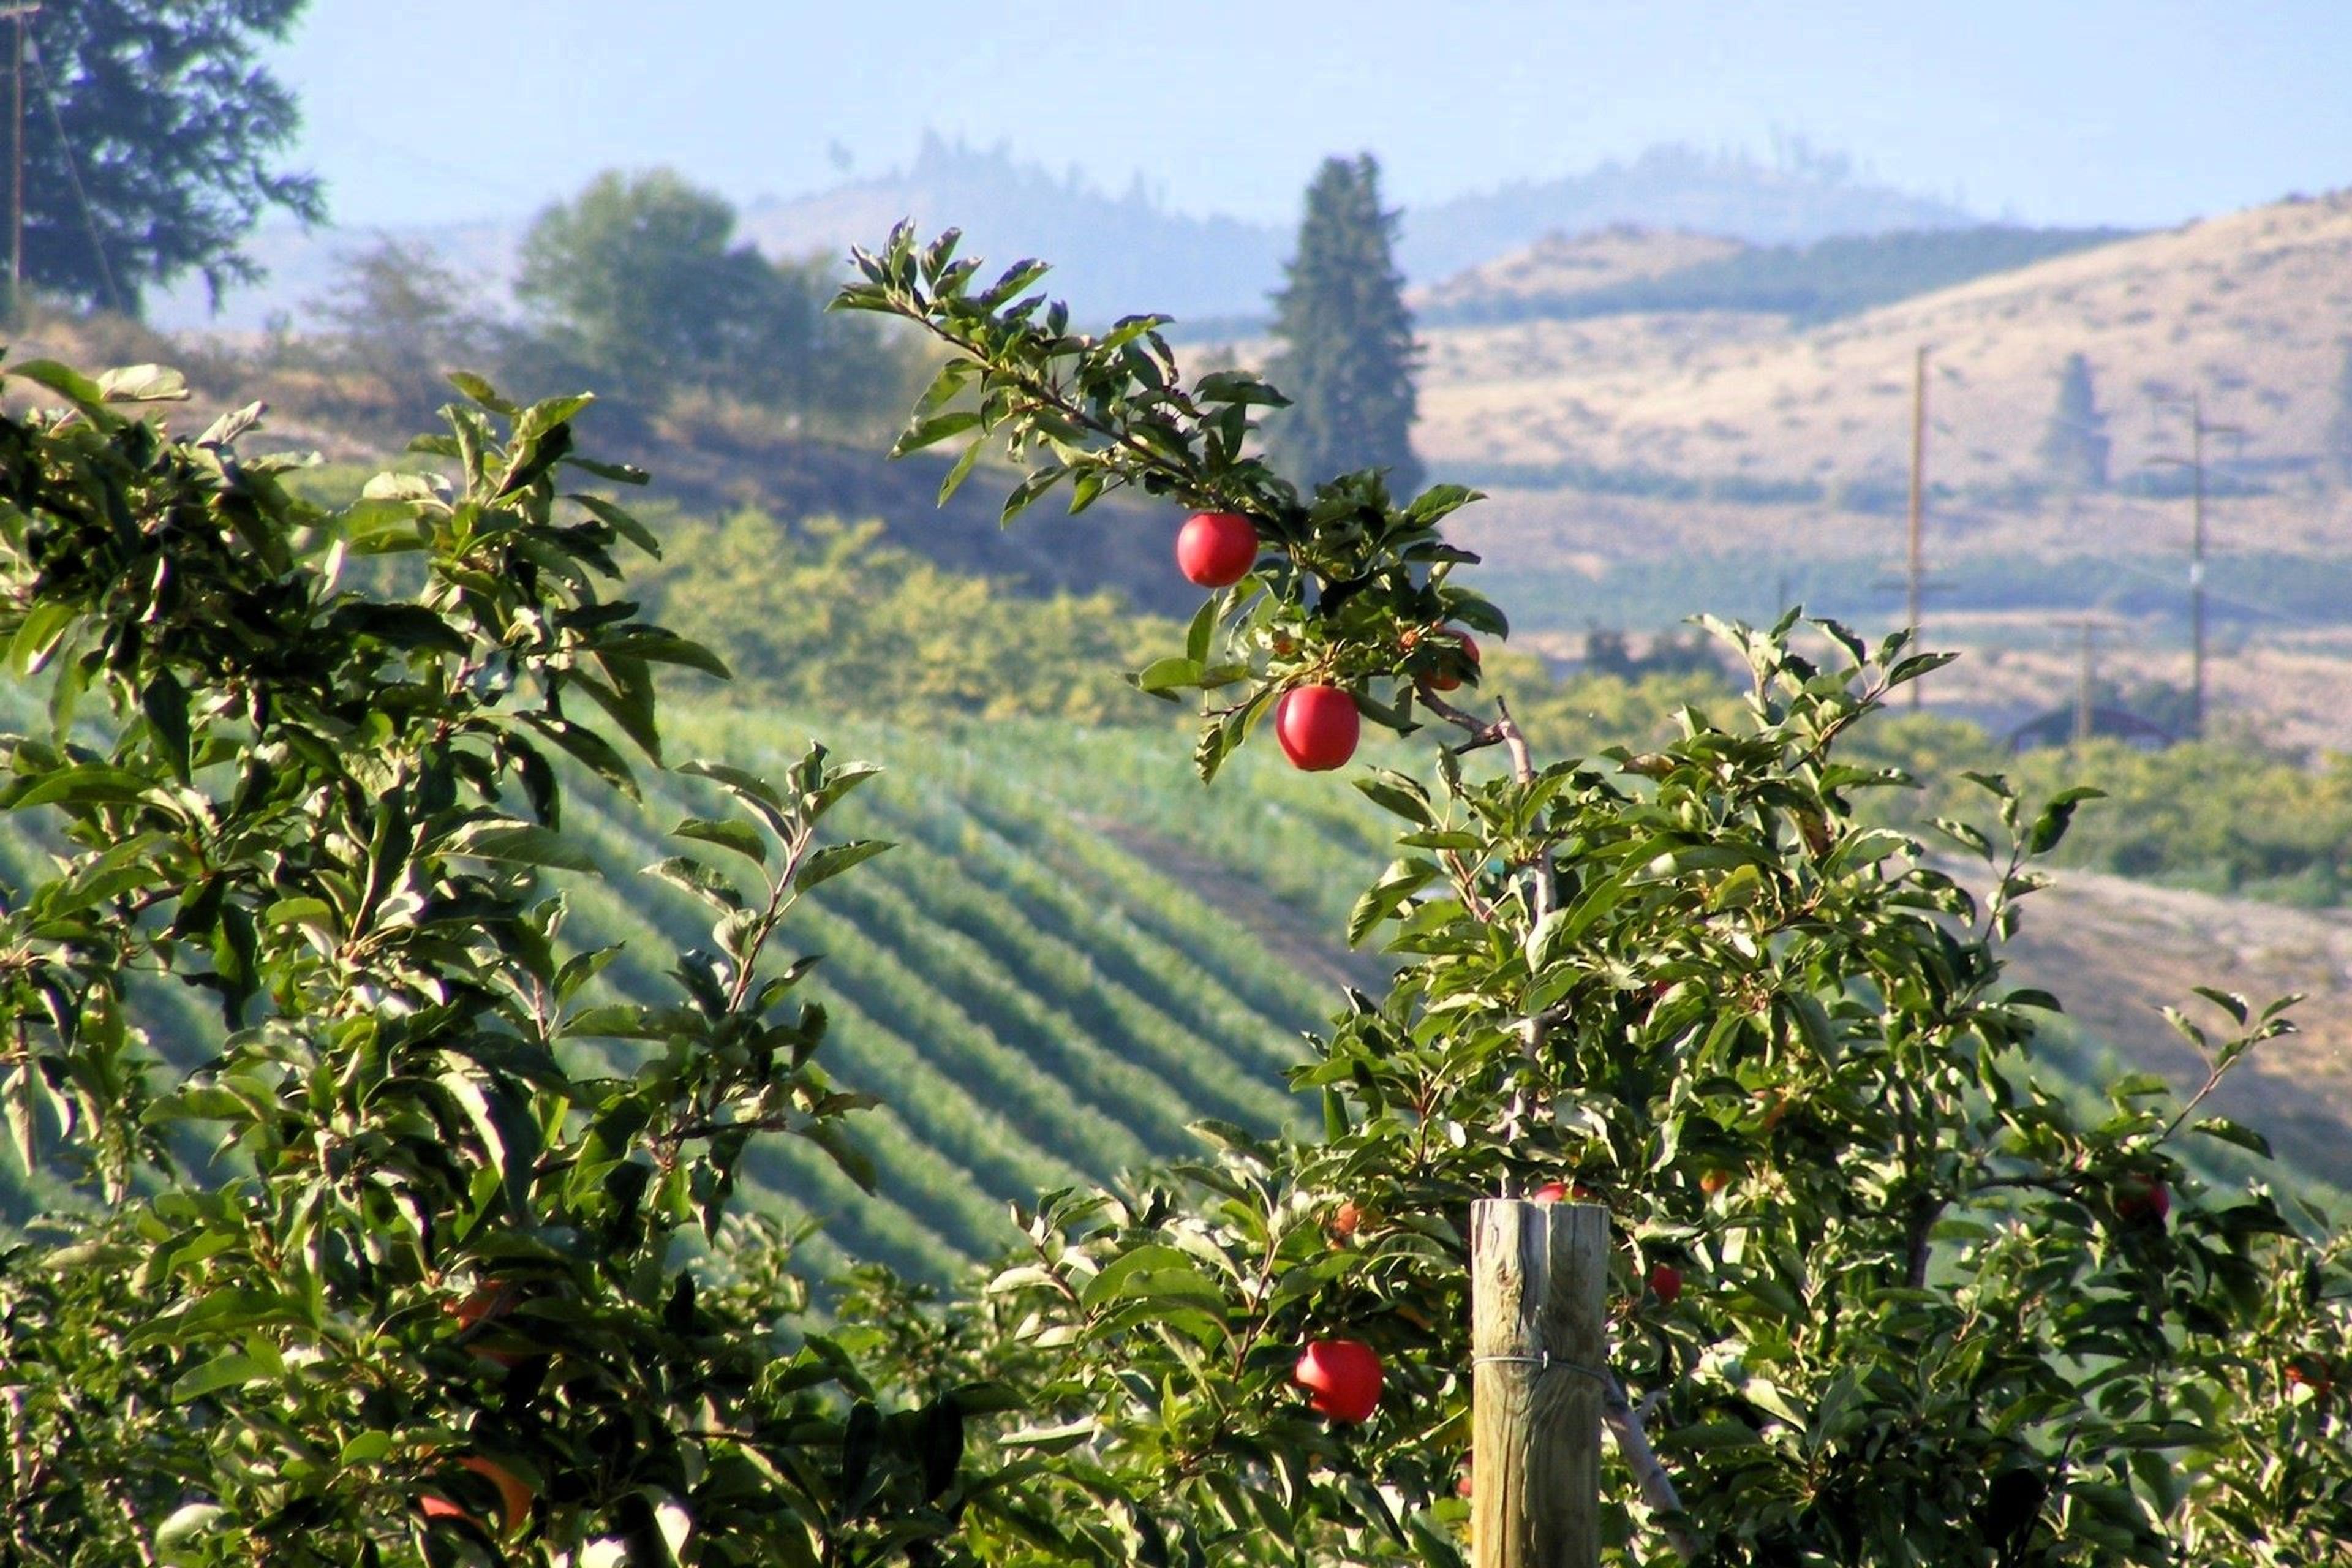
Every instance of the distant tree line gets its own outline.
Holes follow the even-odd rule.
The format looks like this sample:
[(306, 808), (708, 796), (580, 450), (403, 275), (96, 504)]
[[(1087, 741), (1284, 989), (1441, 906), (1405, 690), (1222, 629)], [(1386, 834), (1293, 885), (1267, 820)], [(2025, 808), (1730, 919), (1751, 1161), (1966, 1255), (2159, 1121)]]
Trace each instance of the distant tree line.
[(772, 259), (736, 235), (737, 215), (730, 203), (667, 169), (600, 174), (574, 197), (542, 210), (525, 235), (512, 289), (520, 313), (509, 319), (488, 314), (476, 289), (424, 247), (388, 240), (346, 259), (335, 291), (314, 306), (328, 332), (310, 340), (282, 339), (274, 353), (280, 363), (336, 373), (326, 398), (339, 415), (393, 431), (422, 422), (451, 395), (443, 372), (457, 364), (478, 366), (529, 395), (591, 385), (640, 428), (665, 417), (866, 431), (868, 424), (894, 417), (917, 368), (907, 348), (869, 321), (824, 310), (838, 280), (832, 258)]

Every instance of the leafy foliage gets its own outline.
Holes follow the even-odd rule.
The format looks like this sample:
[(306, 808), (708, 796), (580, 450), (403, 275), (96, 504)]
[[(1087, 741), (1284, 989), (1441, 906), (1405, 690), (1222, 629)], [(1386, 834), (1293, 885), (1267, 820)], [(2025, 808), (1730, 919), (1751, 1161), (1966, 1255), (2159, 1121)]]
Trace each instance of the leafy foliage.
[(1272, 334), (1279, 342), (1271, 374), (1288, 384), (1292, 403), (1266, 424), (1269, 454), (1279, 469), (1313, 483), (1351, 469), (1380, 468), (1400, 493), (1418, 489), (1423, 472), (1409, 444), (1417, 407), (1413, 379), (1418, 353), (1402, 294), (1403, 277), (1392, 260), (1398, 217), (1381, 209), (1377, 163), (1366, 153), (1354, 160), (1328, 159), (1308, 188), (1296, 255), (1286, 266), (1286, 287), (1276, 294)]
[(1118, 674), (1172, 628), (1157, 617), (1137, 616), (1111, 593), (1035, 599), (988, 580), (948, 572), (916, 551), (883, 542), (879, 523), (847, 525), (822, 518), (787, 526), (754, 510), (715, 521), (689, 521), (672, 528), (668, 560), (646, 577), (646, 591), (724, 652), (742, 691), (801, 710), (848, 710), (927, 726), (961, 719), (999, 720), (1019, 714), (1055, 716), (1080, 723), (1164, 721), (1164, 710), (1141, 700)]
[[(1430, 779), (1381, 772), (1359, 786), (1399, 822), (1398, 859), (1356, 906), (1350, 938), (1381, 937), (1402, 966), (1384, 997), (1358, 993), (1291, 1081), (1323, 1097), (1323, 1137), (1269, 1142), (1212, 1127), (1207, 1156), (1132, 1188), (1049, 1194), (1030, 1218), (1030, 1254), (992, 1281), (987, 1300), (931, 1331), (1030, 1393), (1030, 1426), (990, 1434), (1007, 1457), (1039, 1455), (1020, 1536), (971, 1535), (989, 1560), (1456, 1562), (1466, 1405), (1466, 1214), (1474, 1198), (1573, 1181), (1610, 1209), (1614, 1237), (1605, 1526), (1617, 1560), (1720, 1563), (2339, 1562), (2352, 1531), (2352, 1463), (2332, 1384), (2352, 1352), (2352, 1258), (2330, 1222), (2260, 1187), (2208, 1189), (2179, 1158), (2188, 1135), (2263, 1152), (2259, 1136), (2126, 1078), (2087, 1116), (2037, 1068), (2034, 1017), (2056, 1000), (2003, 986), (2000, 952), (2088, 790), (2065, 789), (2036, 807), (1998, 775), (1977, 778), (1996, 826), (1939, 820), (1931, 836), (1983, 868), (1964, 883), (1916, 836), (1858, 820), (1856, 801), (1910, 779), (1848, 760), (1848, 741), (1891, 693), (1945, 660), (1821, 623), (1833, 653), (1819, 663), (1792, 651), (1793, 613), (1767, 632), (1724, 626), (1749, 679), (1727, 717), (1688, 707), (1665, 744), (1543, 764), (1507, 707), (1482, 718), (1438, 694), (1480, 671), (1438, 657), (1433, 616), (1499, 634), (1500, 616), (1446, 580), (1464, 558), (1434, 529), (1468, 494), (1441, 488), (1402, 506), (1361, 475), (1300, 495), (1243, 453), (1250, 408), (1277, 400), (1244, 376), (1177, 384), (1148, 317), (1090, 339), (1033, 294), (1034, 263), (973, 293), (974, 266), (900, 229), (841, 301), (923, 322), (952, 353), (901, 448), (971, 433), (1034, 456), (1008, 513), (1067, 478), (1075, 509), (1116, 482), (1251, 517), (1265, 552), (1255, 575), (1215, 595), (1142, 686), (1202, 693), (1201, 769), (1213, 773), (1275, 694), (1306, 676), (1350, 689), (1368, 715), (1410, 732), (1417, 708), (1462, 731)], [(1310, 1419), (1285, 1374), (1302, 1338), (1334, 1332), (1371, 1342), (1389, 1363), (1382, 1412), (1360, 1430)], [(2217, 1080), (2286, 1019), (2214, 991), (2220, 1033), (2178, 1019)], [(1662, 1260), (1691, 1281), (1670, 1303), (1636, 1285)]]
[(26, 266), (28, 281), (45, 290), (136, 313), (143, 288), (198, 269), (213, 290), (257, 275), (238, 244), (260, 216), (275, 207), (310, 223), (325, 216), (320, 181), (272, 166), (295, 136), (299, 116), (293, 97), (257, 60), (266, 45), (283, 40), (303, 6), (301, 0), (79, 0), (45, 5), (30, 18), (26, 132)]
[[(683, 763), (729, 804), (672, 829), (686, 848), (652, 869), (709, 906), (709, 944), (679, 954), (663, 1005), (601, 1004), (593, 985), (614, 951), (563, 952), (566, 900), (545, 879), (595, 863), (563, 829), (558, 754), (627, 793), (659, 751), (653, 667), (719, 662), (601, 589), (653, 535), (603, 494), (558, 489), (565, 473), (635, 479), (572, 448), (583, 397), (517, 408), (477, 381), (423, 453), (451, 465), (450, 483), (392, 475), (331, 512), (292, 499), (283, 459), (238, 456), (257, 408), (184, 442), (118, 405), (178, 390), (152, 367), (95, 380), (35, 362), (11, 378), (64, 411), (0, 419), (0, 626), (16, 669), (47, 680), (52, 722), (5, 739), (0, 809), (51, 824), (55, 865), (0, 917), (0, 984), (10, 1039), (0, 1094), (17, 1161), (60, 1165), (107, 1202), (56, 1214), (0, 1255), (0, 1363), (10, 1367), (11, 1454), (0, 1479), (9, 1558), (33, 1563), (491, 1562), (503, 1537), (528, 1537), (540, 1561), (726, 1563), (887, 1558), (949, 1529), (962, 1413), (951, 1398), (884, 1416), (838, 1351), (783, 1331), (801, 1301), (772, 1228), (728, 1216), (744, 1152), (761, 1132), (804, 1139), (863, 1176), (838, 1124), (858, 1104), (815, 1065), (826, 1018), (796, 996), (811, 961), (773, 959), (773, 937), (801, 896), (886, 847), (819, 838), (820, 820), (871, 771), (812, 748), (774, 784), (719, 763)], [(134, 974), (202, 988), (229, 1026), (216, 1055), (182, 1071), (131, 1023)], [(415, 563), (415, 593), (363, 592), (351, 560), (387, 554)], [(566, 1070), (598, 1041), (635, 1046), (622, 1071)], [(730, 1261), (689, 1268), (689, 1236)]]
[(899, 395), (896, 363), (869, 327), (823, 314), (834, 280), (826, 263), (778, 264), (733, 237), (736, 215), (730, 204), (666, 169), (635, 175), (607, 171), (572, 198), (541, 212), (525, 237), (514, 290), (536, 328), (509, 373), (545, 382), (568, 374), (605, 388), (640, 415), (656, 413), (677, 394), (708, 391), (775, 408), (856, 407)]

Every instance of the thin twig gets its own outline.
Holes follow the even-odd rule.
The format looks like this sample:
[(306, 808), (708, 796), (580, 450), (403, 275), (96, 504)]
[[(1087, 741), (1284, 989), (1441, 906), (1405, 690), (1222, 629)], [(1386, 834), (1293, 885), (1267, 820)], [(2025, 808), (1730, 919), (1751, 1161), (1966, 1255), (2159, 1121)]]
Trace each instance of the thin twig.
[(1659, 1525), (1670, 1546), (1685, 1563), (1697, 1558), (1701, 1545), (1698, 1538), (1674, 1520), (1684, 1511), (1678, 1492), (1646, 1435), (1645, 1417), (1655, 1411), (1654, 1394), (1637, 1411), (1613, 1369), (1607, 1373), (1602, 1412), (1620, 1453), (1633, 1474), (1645, 1503), (1659, 1519)]

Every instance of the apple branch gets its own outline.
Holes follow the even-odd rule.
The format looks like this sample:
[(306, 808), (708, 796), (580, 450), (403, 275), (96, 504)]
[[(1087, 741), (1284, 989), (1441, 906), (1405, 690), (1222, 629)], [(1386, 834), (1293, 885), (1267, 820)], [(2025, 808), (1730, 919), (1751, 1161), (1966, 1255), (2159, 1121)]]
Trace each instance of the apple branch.
[(1654, 1394), (1637, 1409), (1631, 1402), (1622, 1382), (1613, 1370), (1607, 1373), (1603, 1399), (1603, 1415), (1619, 1452), (1633, 1474), (1644, 1502), (1660, 1520), (1660, 1527), (1673, 1551), (1685, 1563), (1698, 1557), (1702, 1542), (1685, 1528), (1673, 1521), (1685, 1511), (1677, 1490), (1647, 1436), (1644, 1418), (1654, 1410)]

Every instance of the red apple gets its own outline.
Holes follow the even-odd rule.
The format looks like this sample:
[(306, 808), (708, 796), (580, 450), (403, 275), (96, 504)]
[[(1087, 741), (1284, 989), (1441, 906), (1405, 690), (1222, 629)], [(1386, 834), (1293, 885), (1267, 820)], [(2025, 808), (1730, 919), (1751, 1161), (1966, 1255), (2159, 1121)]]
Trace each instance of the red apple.
[(1342, 1201), (1333, 1215), (1329, 1228), (1336, 1237), (1342, 1240), (1351, 1239), (1363, 1223), (1365, 1216), (1363, 1208), (1352, 1200)]
[(1670, 1264), (1662, 1262), (1653, 1266), (1647, 1276), (1648, 1287), (1663, 1306), (1671, 1307), (1677, 1301), (1682, 1290), (1683, 1283), (1681, 1271)]
[(1193, 584), (1218, 589), (1234, 584), (1247, 574), (1256, 560), (1260, 544), (1255, 528), (1247, 518), (1234, 512), (1205, 511), (1190, 516), (1178, 535), (1175, 552), (1180, 570)]
[(2168, 1189), (2164, 1183), (2146, 1174), (2129, 1173), (2119, 1179), (2113, 1187), (2112, 1201), (2117, 1217), (2129, 1224), (2163, 1224), (2168, 1215), (2171, 1202)]
[(1474, 1461), (1466, 1456), (1454, 1489), (1459, 1497), (1467, 1500), (1472, 1498), (1474, 1493)]
[(2302, 1356), (2290, 1363), (2285, 1371), (2284, 1379), (2289, 1387), (2309, 1387), (2316, 1399), (2326, 1400), (2333, 1390), (2334, 1380), (2329, 1363), (2316, 1356)]
[(1382, 1384), (1381, 1363), (1376, 1352), (1361, 1342), (1343, 1338), (1308, 1342), (1293, 1372), (1293, 1383), (1310, 1393), (1310, 1406), (1336, 1421), (1358, 1424), (1370, 1418), (1378, 1405)]
[[(513, 1290), (495, 1280), (481, 1285), (462, 1300), (446, 1304), (445, 1308), (457, 1321), (461, 1331), (473, 1330), (478, 1324), (501, 1317), (511, 1303)], [(478, 1347), (471, 1352), (478, 1358), (507, 1369), (515, 1366), (522, 1358), (511, 1352)]]
[(1702, 1192), (1711, 1197), (1731, 1187), (1736, 1178), (1733, 1172), (1722, 1169), (1711, 1169), (1702, 1174), (1699, 1183)]
[(1570, 1194), (1570, 1189), (1568, 1184), (1555, 1180), (1538, 1186), (1528, 1194), (1528, 1201), (1543, 1205), (1554, 1204), (1567, 1200)]
[[(1445, 627), (1435, 635), (1449, 638), (1458, 643), (1462, 654), (1472, 666), (1482, 664), (1481, 649), (1475, 639), (1466, 631)], [(1438, 691), (1450, 691), (1457, 689), (1463, 684), (1460, 675), (1449, 671), (1441, 671), (1427, 678), (1428, 687)]]
[(1345, 765), (1356, 751), (1360, 732), (1360, 717), (1352, 695), (1339, 688), (1324, 684), (1291, 688), (1277, 702), (1274, 717), (1277, 739), (1292, 764), (1304, 771), (1329, 771)]
[[(500, 1495), (503, 1532), (512, 1536), (529, 1521), (533, 1492), (520, 1479), (497, 1462), (476, 1455), (459, 1459), (460, 1467), (490, 1481)], [(427, 1519), (464, 1521), (479, 1526), (479, 1521), (448, 1499), (427, 1492), (417, 1499), (422, 1511)]]

